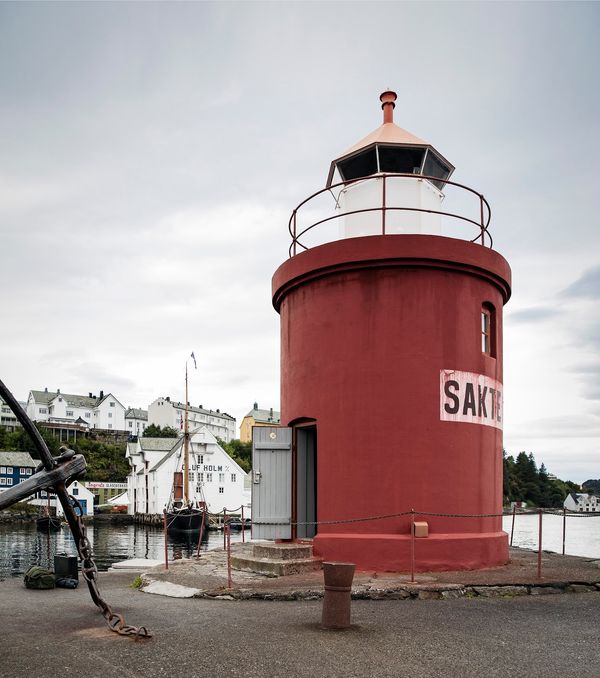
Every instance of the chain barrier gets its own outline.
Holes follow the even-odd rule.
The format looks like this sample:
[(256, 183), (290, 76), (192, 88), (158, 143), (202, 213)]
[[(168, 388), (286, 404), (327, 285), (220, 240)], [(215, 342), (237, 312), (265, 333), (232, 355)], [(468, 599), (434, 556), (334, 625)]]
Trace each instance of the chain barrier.
[[(472, 519), (483, 518), (506, 517), (513, 516), (512, 512), (469, 514), (432, 512), (415, 510), (383, 515), (346, 519), (314, 521), (260, 522), (260, 526), (315, 526), (366, 522), (408, 516), (412, 515), (419, 516), (439, 517), (448, 518), (468, 518)], [(547, 515), (554, 515), (562, 517), (564, 515), (562, 509), (520, 509), (513, 515), (537, 515), (540, 513)], [(569, 517), (578, 517), (587, 518), (600, 517), (600, 512), (594, 513), (583, 513), (566, 509), (565, 514)]]

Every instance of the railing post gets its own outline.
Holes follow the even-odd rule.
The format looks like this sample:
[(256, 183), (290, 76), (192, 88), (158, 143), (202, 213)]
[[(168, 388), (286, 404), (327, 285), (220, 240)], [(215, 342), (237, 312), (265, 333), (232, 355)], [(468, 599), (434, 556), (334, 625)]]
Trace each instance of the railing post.
[(411, 508), (411, 582), (414, 583), (415, 579), (415, 521), (414, 508)]
[(538, 579), (541, 579), (542, 565), (542, 509), (538, 509), (539, 519), (538, 549), (538, 562), (537, 575)]
[(231, 547), (230, 530), (230, 526), (228, 523), (225, 527), (227, 548), (227, 558), (228, 580), (228, 588), (231, 589), (232, 587), (231, 562)]
[(563, 522), (562, 543), (562, 555), (565, 555), (565, 549), (566, 527), (566, 508), (563, 507)]
[(382, 190), (382, 235), (386, 235), (386, 175), (384, 174), (382, 178), (383, 179)]
[(481, 239), (482, 245), (485, 245), (484, 236), (485, 231), (484, 226), (484, 215), (483, 196), (484, 195), (480, 194), (480, 213), (481, 235)]
[(206, 511), (206, 505), (205, 507), (202, 514), (202, 519), (199, 537), (197, 547), (196, 559), (200, 557), (201, 542), (204, 534), (205, 523)]
[(293, 215), (293, 255), (296, 256), (296, 210), (294, 210)]
[(164, 541), (165, 563), (165, 569), (168, 570), (168, 555), (167, 532), (167, 517), (166, 508), (163, 511), (163, 519), (164, 537)]
[(512, 522), (510, 540), (510, 547), (514, 546), (513, 545), (513, 536), (514, 532), (515, 518), (516, 507), (517, 506), (513, 505)]
[(244, 512), (244, 508), (242, 504), (241, 510), (241, 514), (242, 534), (242, 543), (245, 543), (245, 525)]

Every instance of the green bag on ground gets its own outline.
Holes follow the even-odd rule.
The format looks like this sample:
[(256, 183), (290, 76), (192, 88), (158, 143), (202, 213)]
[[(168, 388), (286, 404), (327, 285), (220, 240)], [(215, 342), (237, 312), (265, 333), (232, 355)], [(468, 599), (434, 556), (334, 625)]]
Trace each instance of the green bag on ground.
[(55, 586), (55, 578), (53, 573), (49, 570), (40, 566), (31, 566), (24, 575), (24, 581), (25, 587), (32, 589), (53, 589)]

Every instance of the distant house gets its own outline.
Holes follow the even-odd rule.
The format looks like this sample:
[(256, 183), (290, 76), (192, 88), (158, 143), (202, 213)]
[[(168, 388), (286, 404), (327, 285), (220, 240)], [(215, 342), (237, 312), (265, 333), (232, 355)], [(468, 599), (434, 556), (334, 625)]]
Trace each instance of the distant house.
[(27, 405), (27, 415), (34, 421), (38, 421), (56, 425), (76, 426), (82, 430), (93, 429), (125, 431), (125, 407), (110, 393), (106, 395), (101, 390), (98, 397), (89, 392), (88, 396), (62, 393), (58, 389), (55, 393), (46, 389), (42, 391), (30, 390)]
[(252, 430), (253, 426), (278, 426), (280, 423), (280, 412), (272, 410), (273, 408), (267, 409), (259, 409), (257, 401), (255, 402), (253, 408), (242, 420), (240, 427), (240, 440), (243, 442), (250, 442), (252, 439)]
[[(5, 490), (26, 480), (34, 474), (39, 462), (33, 459), (29, 453), (14, 451), (0, 451), (0, 492)], [(89, 515), (93, 514), (94, 499), (93, 494), (89, 491), (78, 481), (73, 481), (67, 488), (68, 492), (80, 502), (83, 515)], [(51, 514), (63, 515), (62, 508), (55, 495), (42, 490), (23, 500), (33, 505), (45, 507), (49, 506)]]
[(564, 508), (571, 511), (584, 512), (600, 512), (600, 497), (585, 493), (577, 493), (571, 492), (564, 501)]
[[(11, 409), (0, 396), (0, 428), (3, 428), (8, 431), (14, 431), (21, 427), (21, 425), (16, 416)], [(20, 402), (19, 403), (24, 410), (26, 409), (26, 403)]]
[(137, 408), (128, 408), (125, 413), (125, 428), (132, 436), (142, 436), (148, 424), (148, 412), (145, 410)]
[(0, 491), (3, 491), (28, 479), (34, 472), (39, 462), (34, 460), (28, 452), (12, 451), (0, 451)]
[[(193, 503), (205, 501), (211, 512), (217, 513), (226, 508), (238, 512), (243, 503), (248, 517), (250, 500), (249, 492), (245, 485), (246, 473), (219, 445), (214, 435), (205, 426), (190, 436), (189, 497)], [(170, 503), (175, 472), (181, 471), (183, 463), (183, 435), (178, 438), (159, 438), (139, 437), (137, 441), (128, 443), (126, 455), (131, 467), (128, 483), (129, 513), (160, 514)]]
[[(235, 438), (236, 430), (236, 422), (235, 418), (226, 413), (219, 410), (207, 410), (201, 406), (197, 407), (189, 405), (188, 410), (189, 431), (191, 432), (205, 426), (209, 432), (228, 443)], [(185, 403), (171, 401), (169, 397), (160, 397), (150, 404), (148, 410), (148, 423), (163, 427), (168, 426), (182, 432), (184, 428)]]

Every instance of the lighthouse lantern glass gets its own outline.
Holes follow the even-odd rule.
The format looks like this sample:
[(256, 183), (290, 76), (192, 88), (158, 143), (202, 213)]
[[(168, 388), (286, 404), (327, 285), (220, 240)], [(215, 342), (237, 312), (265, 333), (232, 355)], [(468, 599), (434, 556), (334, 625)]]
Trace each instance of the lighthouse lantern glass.
[(343, 180), (347, 181), (356, 179), (374, 174), (378, 172), (376, 149), (372, 147), (338, 163), (337, 168)]
[(425, 148), (413, 147), (388, 146), (378, 145), (379, 167), (381, 172), (390, 173), (407, 173), (420, 174), (425, 152)]

